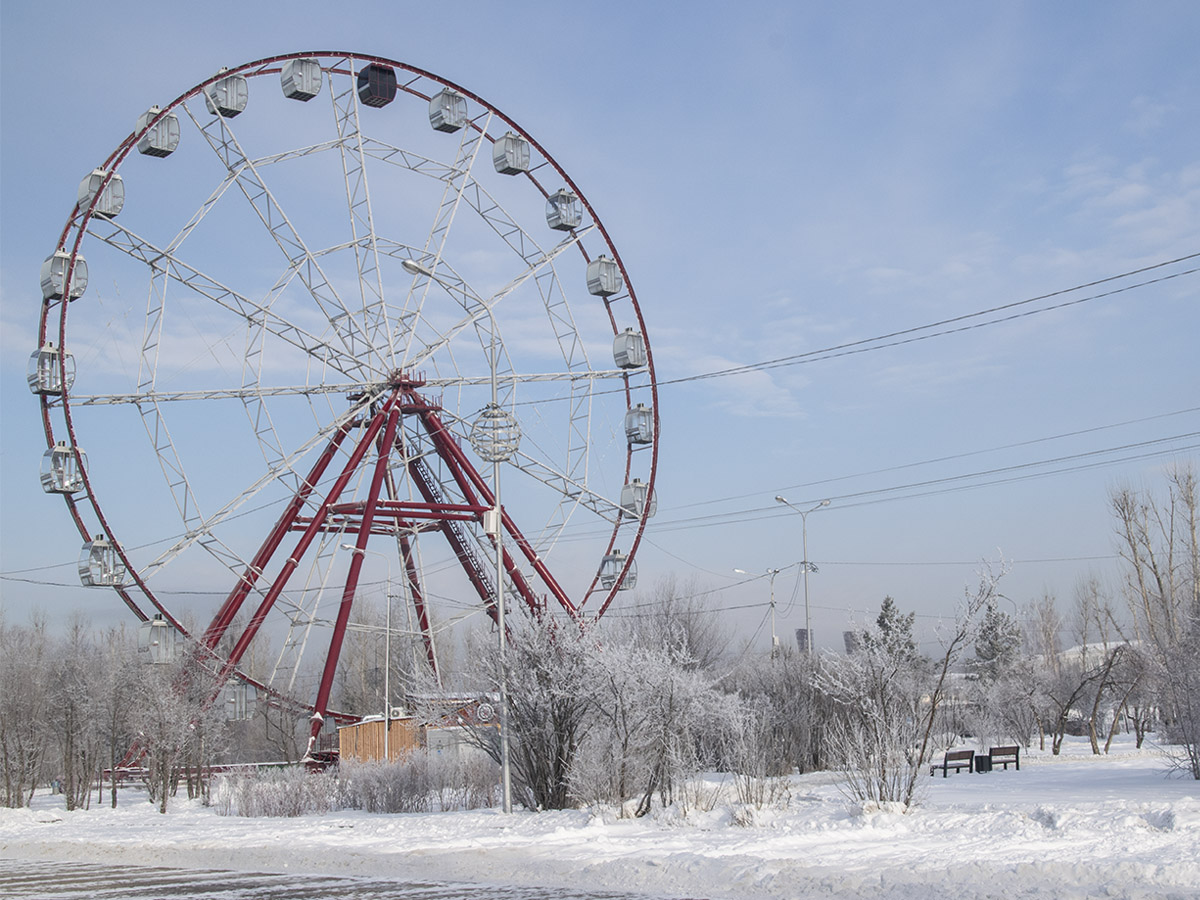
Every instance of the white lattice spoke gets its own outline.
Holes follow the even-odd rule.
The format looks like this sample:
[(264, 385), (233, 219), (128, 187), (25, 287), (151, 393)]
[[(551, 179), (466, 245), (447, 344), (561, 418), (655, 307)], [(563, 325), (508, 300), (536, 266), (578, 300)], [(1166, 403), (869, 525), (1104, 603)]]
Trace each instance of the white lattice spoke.
[(405, 306), (397, 320), (395, 341), (406, 341), (401, 366), (411, 367), (415, 364), (411, 361), (412, 345), (417, 329), (413, 327), (414, 322), (421, 318), (423, 306), (428, 295), (431, 281), (436, 278), (437, 269), (443, 257), (452, 225), (468, 182), (491, 117), (489, 111), (482, 126), (462, 128), (462, 137), (453, 169), (445, 182), (442, 200), (423, 249), (423, 256), (431, 276), (419, 275), (415, 277), (413, 287), (406, 299)]
[(147, 265), (152, 272), (160, 269), (166, 276), (250, 323), (261, 321), (270, 333), (311, 357), (318, 362), (353, 379), (371, 380), (374, 372), (361, 361), (347, 355), (343, 348), (333, 346), (308, 332), (271, 310), (269, 306), (257, 302), (237, 292), (180, 258), (161, 249), (114, 221), (105, 221), (95, 225), (89, 233), (114, 248)]
[(371, 343), (382, 350), (386, 346), (386, 359), (389, 363), (396, 357), (387, 311), (367, 170), (365, 165), (358, 94), (352, 78), (338, 79), (336, 84), (345, 84), (344, 89), (337, 90), (331, 76), (331, 95), (335, 120), (340, 139), (339, 146), (346, 191), (350, 227), (357, 269), (364, 328)]
[(355, 359), (378, 358), (361, 324), (352, 314), (327, 278), (317, 259), (310, 253), (307, 245), (240, 145), (227, 120), (218, 115), (207, 125), (202, 126), (185, 103), (183, 108), (227, 171), (235, 177), (235, 181), (272, 239), (306, 288), (316, 305), (340, 339), (345, 353)]

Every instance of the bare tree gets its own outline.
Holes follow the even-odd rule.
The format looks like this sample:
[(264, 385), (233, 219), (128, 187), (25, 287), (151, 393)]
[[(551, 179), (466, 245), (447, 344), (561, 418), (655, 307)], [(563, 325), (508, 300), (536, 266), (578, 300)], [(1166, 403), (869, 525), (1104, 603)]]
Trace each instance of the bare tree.
[(1111, 494), (1111, 506), (1116, 524), (1118, 547), (1124, 564), (1125, 592), (1133, 621), (1133, 633), (1150, 664), (1149, 672), (1164, 711), (1168, 735), (1182, 750), (1182, 764), (1200, 781), (1200, 631), (1200, 490), (1193, 465), (1177, 465), (1167, 474), (1166, 498), (1122, 487)]

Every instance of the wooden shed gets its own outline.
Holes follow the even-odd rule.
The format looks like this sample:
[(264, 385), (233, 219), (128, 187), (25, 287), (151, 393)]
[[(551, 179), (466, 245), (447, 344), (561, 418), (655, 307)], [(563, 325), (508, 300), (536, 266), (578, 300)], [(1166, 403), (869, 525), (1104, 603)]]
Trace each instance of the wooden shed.
[(385, 725), (390, 729), (387, 734), (387, 757), (389, 761), (394, 761), (423, 746), (423, 730), (418, 720), (412, 717), (393, 718), (386, 723), (382, 715), (365, 719), (355, 724), (338, 728), (340, 759), (353, 759), (361, 761), (380, 760), (385, 759)]

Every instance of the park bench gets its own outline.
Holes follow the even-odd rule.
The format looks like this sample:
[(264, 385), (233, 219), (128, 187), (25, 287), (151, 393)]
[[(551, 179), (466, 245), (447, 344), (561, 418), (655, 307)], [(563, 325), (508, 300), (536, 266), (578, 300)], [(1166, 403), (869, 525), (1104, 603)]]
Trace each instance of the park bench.
[(999, 765), (1003, 765), (1005, 771), (1010, 763), (1014, 764), (1016, 770), (1020, 770), (1019, 757), (1019, 746), (1003, 746), (990, 748), (988, 754), (990, 765), (993, 768)]
[(965, 768), (969, 772), (973, 772), (974, 758), (974, 751), (970, 750), (946, 751), (942, 764), (935, 764), (930, 767), (931, 776), (936, 774), (937, 770), (941, 769), (945, 778), (951, 769), (957, 772)]

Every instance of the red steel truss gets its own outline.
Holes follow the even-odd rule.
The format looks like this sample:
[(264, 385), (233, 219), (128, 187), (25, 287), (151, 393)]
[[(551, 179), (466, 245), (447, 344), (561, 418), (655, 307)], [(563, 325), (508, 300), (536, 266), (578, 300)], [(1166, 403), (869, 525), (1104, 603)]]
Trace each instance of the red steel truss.
[[(217, 683), (222, 684), (236, 669), (316, 537), (323, 532), (343, 533), (354, 545), (313, 709), (310, 748), (329, 712), (328, 704), (369, 538), (373, 535), (394, 537), (402, 557), (429, 663), (436, 673), (437, 664), (427, 610), (411, 551), (410, 533), (436, 530), (442, 534), (489, 614), (497, 619), (495, 572), (482, 561), (465, 528), (468, 523), (482, 524), (484, 514), (494, 508), (494, 493), (440, 417), (441, 407), (417, 392), (423, 380), (396, 375), (372, 403), (361, 399), (362, 411), (339, 426), (203, 635), (202, 648), (212, 653), (231, 630), (236, 617), (255, 587), (266, 577), (269, 583), (227, 658), (223, 659)], [(518, 566), (520, 556), (531, 567), (554, 600), (573, 618), (579, 612), (509, 514), (501, 509), (502, 555), (504, 570), (517, 595), (535, 615), (543, 610), (549, 597), (540, 597)], [(403, 418), (420, 426), (445, 474), (439, 478), (424, 455), (408, 453), (401, 425)], [(368, 488), (363, 499), (343, 500), (344, 491), (368, 462), (372, 448), (376, 452)], [(339, 453), (346, 456), (342, 468), (319, 503), (312, 502), (314, 491)], [(301, 534), (271, 578), (265, 574), (289, 533)], [(406, 474), (421, 500), (398, 500), (397, 473)], [(342, 447), (356, 430), (359, 434), (348, 454)], [(447, 487), (464, 501), (450, 502)], [(494, 549), (497, 537), (488, 535)]]

